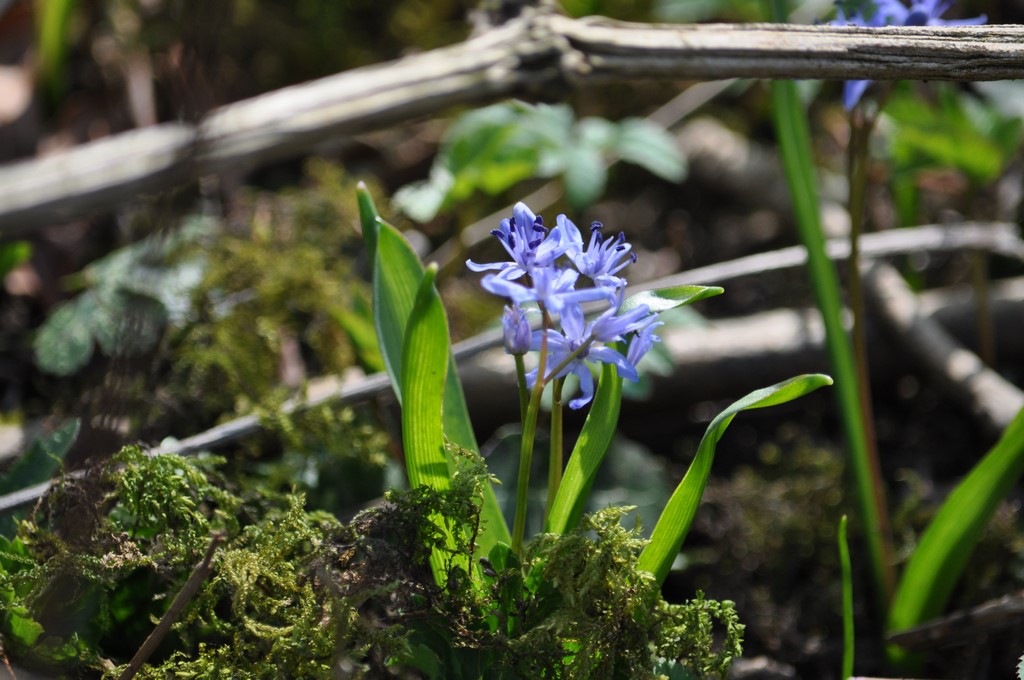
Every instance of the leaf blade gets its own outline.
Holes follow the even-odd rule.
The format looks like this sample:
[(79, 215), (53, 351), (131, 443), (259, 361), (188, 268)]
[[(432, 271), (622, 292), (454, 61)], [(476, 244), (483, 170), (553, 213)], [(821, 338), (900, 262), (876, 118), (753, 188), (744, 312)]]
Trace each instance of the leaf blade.
[(735, 416), (743, 411), (776, 405), (790, 401), (826, 385), (833, 384), (830, 377), (820, 374), (807, 374), (753, 392), (732, 404), (712, 420), (699, 446), (698, 451), (686, 474), (667, 504), (652, 533), (650, 541), (641, 553), (639, 567), (653, 574), (660, 584), (664, 581), (691, 525), (709, 476), (716, 445)]
[[(886, 630), (892, 632), (910, 628), (942, 613), (970, 557), (971, 551), (999, 504), (1024, 473), (1024, 409), (1022, 409), (1006, 429), (998, 442), (967, 475), (948, 496), (922, 535), (901, 576), (889, 612)], [(890, 658), (898, 663), (908, 657), (898, 647), (889, 648)]]
[(660, 312), (689, 304), (724, 293), (724, 289), (716, 286), (683, 285), (643, 291), (625, 299), (620, 309), (620, 313), (624, 313), (642, 304), (646, 304), (652, 313)]
[[(361, 184), (357, 191), (364, 240), (373, 270), (373, 315), (382, 359), (397, 396), (401, 398), (401, 354), (405, 328), (424, 269), (411, 247), (396, 229), (381, 219), (366, 187)], [(443, 424), (445, 434), (451, 442), (467, 450), (479, 452), (455, 361), (449, 359), (444, 392)], [(511, 543), (511, 536), (492, 487), (488, 485), (483, 488), (482, 526), (477, 542), (478, 553), (485, 555), (498, 542)]]

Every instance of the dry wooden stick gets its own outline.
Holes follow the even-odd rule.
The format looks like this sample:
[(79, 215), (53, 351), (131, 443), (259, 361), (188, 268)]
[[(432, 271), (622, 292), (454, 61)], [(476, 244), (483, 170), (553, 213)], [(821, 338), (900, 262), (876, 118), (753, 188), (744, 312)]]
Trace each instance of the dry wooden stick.
[(892, 633), (886, 636), (887, 641), (895, 643), (911, 651), (920, 651), (938, 646), (944, 646), (969, 642), (978, 634), (1018, 624), (1024, 614), (1024, 590), (988, 601), (976, 607), (956, 612), (906, 630)]
[(149, 192), (161, 191), (206, 174), (242, 169), (308, 151), (324, 140), (379, 129), (464, 106), (474, 106), (511, 97), (561, 99), (579, 83), (648, 79), (817, 78), (894, 80), (911, 78), (969, 81), (1024, 78), (1024, 26), (916, 27), (877, 28), (752, 24), (667, 25), (622, 23), (599, 18), (573, 19), (542, 10), (529, 10), (521, 17), (459, 44), (335, 75), (218, 108), (196, 126), (168, 123), (118, 135), (45, 158), (0, 167), (0, 232), (79, 217)]
[(186, 606), (193, 598), (201, 585), (209, 575), (212, 568), (211, 564), (215, 551), (225, 538), (225, 534), (217, 532), (212, 535), (203, 558), (194, 568), (188, 579), (176, 596), (169, 607), (156, 626), (119, 677), (119, 680), (130, 680), (141, 668), (163, 640)]
[(943, 383), (951, 395), (974, 414), (995, 436), (1003, 431), (1024, 406), (1024, 392), (984, 365), (978, 356), (958, 343), (935, 322), (928, 318), (921, 310), (917, 300), (899, 273), (889, 265), (881, 262), (874, 262), (866, 267), (864, 282), (868, 301), (894, 339), (904, 350), (906, 354)]

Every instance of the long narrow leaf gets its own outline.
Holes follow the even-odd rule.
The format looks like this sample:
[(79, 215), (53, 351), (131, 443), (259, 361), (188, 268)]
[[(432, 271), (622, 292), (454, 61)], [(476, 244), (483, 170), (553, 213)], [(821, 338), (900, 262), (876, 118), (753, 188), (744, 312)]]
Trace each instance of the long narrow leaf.
[[(826, 333), (826, 347), (831, 369), (837, 377), (836, 396), (852, 469), (860, 516), (863, 523), (876, 594), (881, 608), (885, 610), (894, 582), (887, 516), (882, 481), (868, 442), (853, 350), (842, 321), (842, 300), (835, 268), (826, 254), (807, 118), (794, 81), (773, 81), (771, 85), (774, 120), (784, 172), (791, 196), (800, 239), (807, 250), (809, 274), (817, 306), (821, 314)], [(784, 2), (774, 2), (776, 21), (785, 21)]]
[(604, 364), (599, 385), (589, 413), (567, 464), (550, 512), (546, 520), (546, 531), (558, 534), (564, 533), (577, 525), (584, 509), (589, 490), (616, 430), (621, 403), (622, 381), (613, 365)]
[[(402, 385), (402, 433), (407, 472), (411, 486), (425, 485), (437, 490), (450, 489), (449, 457), (445, 449), (442, 419), (444, 383), (446, 379), (449, 356), (448, 329), (444, 308), (434, 285), (437, 272), (436, 264), (425, 271), (410, 313), (403, 342), (401, 367)], [(431, 555), (430, 561), (433, 574), (439, 586), (445, 583), (445, 556), (436, 550)]]
[[(382, 357), (397, 397), (401, 400), (401, 374), (402, 340), (424, 270), (423, 266), (409, 244), (396, 229), (380, 219), (375, 206), (365, 186), (360, 185), (357, 193), (364, 240), (373, 269), (373, 313)], [(467, 450), (479, 451), (454, 361), (449, 359), (444, 391), (443, 423), (444, 433), (451, 442)], [(483, 504), (481, 512), (481, 529), (477, 542), (478, 551), (484, 555), (498, 542), (510, 543), (511, 537), (492, 488), (488, 485), (483, 490)]]
[(848, 520), (844, 513), (840, 521), (837, 537), (841, 571), (843, 635), (844, 642), (843, 651), (842, 668), (840, 678), (846, 680), (852, 678), (854, 670), (855, 641), (852, 569), (848, 540), (847, 528)]
[(402, 430), (403, 444), (410, 483), (414, 486), (425, 485), (435, 489), (448, 489), (450, 482), (442, 421), (443, 395), (449, 357), (447, 321), (443, 305), (434, 285), (437, 272), (436, 265), (425, 270), (408, 322), (402, 348)]
[[(1024, 410), (1020, 411), (1007, 428), (998, 442), (949, 495), (925, 531), (904, 570), (889, 612), (887, 631), (894, 632), (917, 625), (943, 612), (977, 541), (998, 506), (1024, 473)], [(900, 648), (893, 646), (890, 650), (891, 659), (897, 663), (907, 657)]]
[(708, 427), (689, 469), (670, 499), (656, 525), (650, 541), (641, 554), (639, 564), (641, 568), (654, 574), (659, 583), (663, 582), (689, 530), (706, 486), (715, 453), (715, 447), (734, 417), (742, 411), (780, 404), (790, 401), (826, 385), (832, 384), (832, 378), (819, 374), (810, 374), (796, 377), (769, 387), (754, 391), (731, 405), (717, 416)]

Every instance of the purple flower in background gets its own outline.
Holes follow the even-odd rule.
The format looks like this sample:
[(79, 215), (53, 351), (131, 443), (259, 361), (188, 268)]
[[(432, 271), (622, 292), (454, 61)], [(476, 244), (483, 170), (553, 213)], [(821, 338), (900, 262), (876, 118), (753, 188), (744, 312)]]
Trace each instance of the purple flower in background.
[(591, 228), (591, 239), (586, 249), (583, 248), (582, 236), (577, 226), (564, 215), (558, 215), (557, 224), (569, 245), (566, 253), (576, 266), (580, 273), (588, 277), (598, 285), (607, 285), (619, 287), (625, 286), (626, 280), (615, 275), (624, 268), (637, 260), (636, 254), (631, 252), (631, 245), (625, 241), (625, 235), (621, 231), (615, 239), (606, 240), (601, 232), (603, 225), (599, 222), (593, 222)]
[[(859, 8), (847, 12), (841, 3), (838, 3), (837, 17), (829, 24), (838, 26), (851, 25), (868, 27), (895, 26), (959, 26), (984, 24), (987, 20), (986, 15), (960, 20), (946, 20), (939, 17), (954, 5), (951, 0), (919, 0), (911, 2), (909, 8), (899, 0), (867, 0)], [(868, 80), (855, 80), (845, 82), (843, 98), (845, 108), (850, 111), (855, 107), (872, 81)]]

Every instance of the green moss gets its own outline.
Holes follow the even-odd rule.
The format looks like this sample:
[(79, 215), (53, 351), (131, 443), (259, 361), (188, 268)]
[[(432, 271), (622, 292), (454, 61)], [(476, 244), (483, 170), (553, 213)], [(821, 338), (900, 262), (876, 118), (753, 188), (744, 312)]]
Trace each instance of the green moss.
[[(584, 518), (580, 529), (564, 536), (542, 535), (530, 544), (521, 562), (502, 545), (480, 564), (471, 562), (480, 521), (481, 488), (488, 475), (480, 456), (458, 449), (451, 488), (441, 493), (425, 487), (389, 493), (383, 502), (344, 525), (328, 513), (306, 510), (304, 495), (257, 489), (232, 490), (218, 474), (218, 458), (150, 457), (129, 446), (104, 470), (63, 486), (35, 518), (20, 527), (21, 538), (0, 545), (0, 593), (7, 613), (0, 620), (0, 634), (6, 650), (24, 662), (52, 669), (90, 669), (115, 677), (177, 595), (216, 531), (226, 537), (212, 560), (212, 570), (140, 677), (199, 677), (278, 678), (285, 668), (290, 677), (327, 678), (340, 666), (353, 678), (408, 677), (416, 672), (431, 677), (654, 678), (657, 664), (676, 659), (695, 678), (721, 675), (738, 651), (741, 629), (731, 605), (698, 598), (680, 606), (665, 603), (653, 578), (635, 566), (643, 540), (619, 522), (626, 509), (611, 508)], [(65, 512), (90, 499), (100, 511), (87, 534), (68, 541)], [(436, 584), (428, 562), (433, 550), (441, 551), (449, 572), (442, 586)]]

